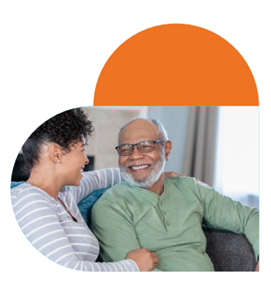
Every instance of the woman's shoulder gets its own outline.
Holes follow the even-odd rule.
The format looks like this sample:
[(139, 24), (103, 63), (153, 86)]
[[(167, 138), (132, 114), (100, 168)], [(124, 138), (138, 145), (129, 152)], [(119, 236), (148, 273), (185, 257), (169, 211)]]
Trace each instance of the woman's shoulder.
[(11, 195), (14, 197), (18, 197), (22, 191), (23, 192), (24, 192), (28, 190), (29, 186), (30, 185), (24, 182), (23, 183), (21, 182), (12, 182), (11, 185)]
[(28, 202), (35, 200), (43, 200), (43, 202), (50, 202), (50, 196), (44, 191), (30, 184), (26, 183), (21, 183), (23, 184), (19, 184), (15, 187), (11, 188), (11, 198), (13, 206), (18, 206), (19, 204), (22, 205)]

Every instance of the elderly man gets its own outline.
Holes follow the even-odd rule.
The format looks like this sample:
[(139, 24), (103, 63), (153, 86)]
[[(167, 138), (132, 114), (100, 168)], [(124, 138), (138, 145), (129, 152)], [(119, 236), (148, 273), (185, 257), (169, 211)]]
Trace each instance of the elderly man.
[(116, 261), (123, 260), (129, 251), (138, 248), (145, 248), (157, 253), (159, 260), (156, 271), (214, 271), (213, 265), (209, 257), (206, 253), (206, 239), (201, 225), (213, 228), (228, 230), (245, 235), (253, 247), (256, 259), (258, 256), (259, 249), (258, 232), (258, 210), (247, 207), (224, 196), (193, 178), (177, 176), (169, 178), (163, 178), (164, 166), (170, 155), (172, 145), (162, 124), (154, 119), (136, 119), (131, 121), (120, 130), (119, 137), (119, 144), (116, 148), (119, 155), (119, 164), (122, 175), (126, 182), (121, 183), (111, 188), (101, 197), (92, 210), (92, 229), (100, 242), (101, 248), (100, 257), (105, 261)]

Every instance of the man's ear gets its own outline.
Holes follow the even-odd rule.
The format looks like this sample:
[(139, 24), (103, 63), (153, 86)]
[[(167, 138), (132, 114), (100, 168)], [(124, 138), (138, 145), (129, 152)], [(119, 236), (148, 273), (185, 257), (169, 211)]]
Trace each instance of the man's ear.
[(166, 162), (169, 158), (169, 157), (172, 147), (172, 143), (169, 139), (167, 142), (166, 140), (165, 149), (165, 156)]
[(50, 144), (48, 148), (48, 150), (49, 156), (52, 161), (56, 163), (60, 163), (61, 162), (62, 152), (61, 148), (58, 145), (54, 144)]

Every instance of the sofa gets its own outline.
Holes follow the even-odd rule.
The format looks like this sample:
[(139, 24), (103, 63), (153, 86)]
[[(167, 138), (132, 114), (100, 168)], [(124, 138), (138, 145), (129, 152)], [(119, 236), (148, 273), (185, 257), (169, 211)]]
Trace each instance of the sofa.
[[(203, 226), (203, 230), (207, 239), (207, 247), (206, 252), (213, 262), (215, 271), (255, 271), (256, 263), (254, 252), (252, 247), (245, 236), (226, 231), (217, 230), (205, 228)], [(91, 218), (91, 211), (97, 200), (108, 188), (104, 188), (95, 191), (82, 200), (78, 205), (78, 207), (87, 225), (90, 226)], [(24, 182), (11, 182), (11, 188), (12, 188)]]

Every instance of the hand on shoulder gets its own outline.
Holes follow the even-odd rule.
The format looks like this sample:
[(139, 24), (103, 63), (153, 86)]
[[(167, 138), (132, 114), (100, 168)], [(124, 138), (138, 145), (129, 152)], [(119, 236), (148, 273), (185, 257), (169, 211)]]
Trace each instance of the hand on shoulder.
[[(171, 172), (164, 172), (164, 176), (165, 178), (169, 178), (178, 176), (183, 177), (188, 177), (190, 176), (186, 176), (173, 171), (169, 171)], [(203, 182), (196, 178), (195, 177), (196, 182), (200, 183), (209, 187), (210, 187), (207, 183)]]
[(187, 177), (185, 176), (173, 171), (169, 171), (171, 172), (164, 172), (164, 177), (167, 178), (178, 176)]

